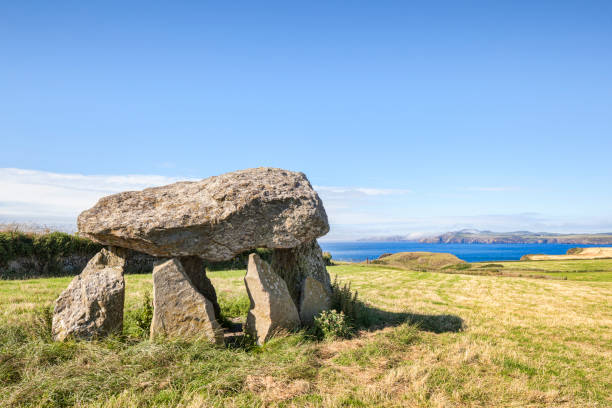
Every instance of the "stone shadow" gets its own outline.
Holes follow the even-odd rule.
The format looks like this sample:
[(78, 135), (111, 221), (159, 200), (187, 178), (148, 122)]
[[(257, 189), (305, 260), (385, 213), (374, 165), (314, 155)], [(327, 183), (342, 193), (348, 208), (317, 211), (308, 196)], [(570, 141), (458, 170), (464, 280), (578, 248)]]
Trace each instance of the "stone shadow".
[[(396, 327), (406, 323), (416, 326), (418, 330), (439, 334), (451, 332), (454, 333), (460, 332), (466, 329), (465, 321), (460, 317), (450, 314), (424, 314), (405, 312), (391, 312), (360, 303), (361, 310), (361, 314), (363, 321), (357, 324), (357, 329), (372, 332), (380, 330), (389, 327)], [(237, 319), (233, 319), (230, 325), (225, 327), (225, 340), (227, 348), (249, 348), (254, 344), (252, 340), (247, 338), (242, 330), (242, 323)]]
[(373, 331), (388, 327), (394, 327), (406, 323), (417, 326), (419, 330), (436, 333), (458, 332), (463, 331), (466, 327), (464, 321), (461, 317), (450, 314), (422, 314), (406, 312), (392, 312), (380, 309), (367, 305), (362, 305), (362, 311), (366, 317), (365, 321), (361, 328), (369, 331)]

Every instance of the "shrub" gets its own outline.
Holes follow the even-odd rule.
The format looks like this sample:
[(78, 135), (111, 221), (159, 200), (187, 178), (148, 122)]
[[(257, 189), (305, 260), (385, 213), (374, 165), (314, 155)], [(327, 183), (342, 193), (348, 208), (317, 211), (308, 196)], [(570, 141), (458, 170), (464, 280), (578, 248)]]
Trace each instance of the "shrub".
[(314, 320), (314, 326), (318, 336), (325, 339), (348, 338), (352, 335), (353, 328), (343, 312), (339, 312), (335, 310), (328, 310), (320, 313)]
[(330, 252), (323, 252), (323, 259), (326, 266), (331, 266), (332, 264), (332, 256)]
[(362, 302), (358, 300), (358, 291), (352, 292), (349, 282), (342, 285), (341, 286), (336, 276), (332, 285), (332, 309), (333, 309), (344, 314), (353, 327), (365, 327), (369, 326), (371, 322), (370, 315), (366, 307)]
[(460, 264), (448, 265), (442, 268), (442, 270), (466, 270), (471, 268), (472, 266), (472, 264), (466, 263), (458, 263)]

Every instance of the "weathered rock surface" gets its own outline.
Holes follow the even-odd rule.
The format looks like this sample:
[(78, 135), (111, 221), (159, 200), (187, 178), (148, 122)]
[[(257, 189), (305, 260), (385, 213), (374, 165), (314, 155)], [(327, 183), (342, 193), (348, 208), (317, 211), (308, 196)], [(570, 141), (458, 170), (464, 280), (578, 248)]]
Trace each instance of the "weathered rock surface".
[(315, 239), (295, 248), (287, 249), (277, 249), (273, 251), (272, 258), (270, 262), (271, 267), (277, 274), (283, 278), (296, 305), (299, 304), (302, 290), (302, 285), (306, 277), (310, 277), (320, 282), (324, 289), (331, 294), (331, 285), (330, 278), (323, 259), (321, 249)]
[(200, 293), (192, 282), (178, 259), (174, 258), (169, 260), (159, 262), (154, 268), (153, 275), (154, 295), (153, 293), (154, 312), (151, 327), (151, 337), (161, 335), (173, 338), (179, 337), (184, 338), (194, 338), (205, 337), (217, 344), (223, 344), (223, 332), (215, 317), (213, 303)]
[(240, 253), (257, 247), (276, 248), (292, 248), (311, 241), (329, 232), (327, 216), (321, 201), (304, 174), (271, 168), (256, 168), (233, 172), (195, 182), (181, 182), (162, 187), (120, 193), (102, 198), (94, 207), (81, 213), (78, 219), (79, 233), (99, 243), (129, 248), (156, 256), (167, 257), (196, 255), (211, 261), (228, 260)]
[(262, 344), (273, 336), (277, 332), (294, 329), (301, 324), (297, 308), (290, 295), (286, 285), (282, 278), (273, 271), (269, 264), (264, 261), (256, 254), (250, 254), (247, 273), (244, 279), (251, 304), (246, 323), (245, 330), (255, 338), (258, 344)]
[(186, 274), (189, 278), (197, 290), (208, 300), (212, 303), (215, 315), (218, 320), (221, 316), (221, 313), (217, 298), (216, 292), (210, 280), (206, 274), (206, 269), (203, 261), (201, 258), (194, 256), (184, 257), (179, 258), (180, 262), (184, 269)]
[(322, 311), (330, 309), (331, 305), (331, 298), (330, 293), (327, 288), (324, 287), (322, 283), (309, 276), (304, 279), (302, 286), (301, 298), (300, 301), (299, 314), (302, 324), (310, 325), (314, 323), (314, 318)]
[(123, 323), (124, 295), (125, 285), (123, 275), (123, 270), (125, 263), (125, 250), (117, 248), (103, 249), (90, 260), (80, 275), (76, 276), (55, 302), (54, 313), (52, 323), (52, 334), (54, 339), (62, 341), (69, 337), (83, 338), (88, 339), (102, 337), (114, 332), (121, 332)]

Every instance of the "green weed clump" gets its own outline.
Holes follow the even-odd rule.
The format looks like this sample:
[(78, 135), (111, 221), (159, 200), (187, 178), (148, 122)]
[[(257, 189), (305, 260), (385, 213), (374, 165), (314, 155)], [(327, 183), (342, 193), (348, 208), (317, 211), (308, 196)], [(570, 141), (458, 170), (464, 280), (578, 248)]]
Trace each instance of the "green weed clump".
[(151, 324), (153, 316), (153, 302), (149, 292), (145, 292), (140, 306), (134, 309), (128, 310), (125, 314), (124, 322), (125, 326), (124, 331), (128, 336), (139, 338), (148, 338), (150, 331)]
[(221, 316), (217, 318), (222, 327), (230, 328), (233, 325), (232, 320), (237, 319), (246, 320), (246, 317), (250, 308), (250, 301), (247, 295), (233, 296), (228, 296), (221, 292), (218, 295), (218, 301), (221, 311)]
[(333, 310), (322, 311), (314, 320), (314, 327), (317, 333), (317, 337), (328, 340), (332, 340), (340, 338), (350, 338), (354, 331), (345, 314), (332, 309)]

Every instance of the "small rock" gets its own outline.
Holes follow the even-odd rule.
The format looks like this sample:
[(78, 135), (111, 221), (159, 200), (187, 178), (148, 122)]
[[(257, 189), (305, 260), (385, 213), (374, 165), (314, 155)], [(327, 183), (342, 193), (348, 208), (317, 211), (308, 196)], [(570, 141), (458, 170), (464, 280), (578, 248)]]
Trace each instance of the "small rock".
[(282, 278), (273, 271), (269, 264), (264, 261), (256, 254), (250, 254), (249, 259), (247, 273), (244, 279), (251, 304), (246, 323), (246, 331), (254, 337), (258, 344), (262, 344), (275, 334), (284, 330), (292, 330), (299, 326), (300, 320), (297, 309)]
[(331, 298), (329, 293), (321, 282), (309, 276), (305, 278), (302, 287), (299, 312), (301, 323), (307, 325), (311, 325), (314, 321), (314, 317), (324, 310), (329, 310), (331, 306)]
[(180, 261), (176, 257), (165, 261), (162, 261), (155, 265), (153, 272), (153, 281), (154, 291), (153, 295), (154, 311), (151, 327), (151, 338), (161, 335), (173, 338), (191, 338), (206, 337), (216, 344), (223, 344), (223, 331), (215, 318), (213, 303), (198, 291), (186, 273)]
[(80, 275), (76, 276), (56, 300), (52, 322), (52, 335), (55, 340), (62, 341), (70, 337), (89, 339), (102, 337), (114, 332), (121, 333), (123, 324), (124, 294), (125, 286), (123, 274), (123, 270), (125, 263), (125, 251), (118, 248), (103, 249), (90, 260)]

